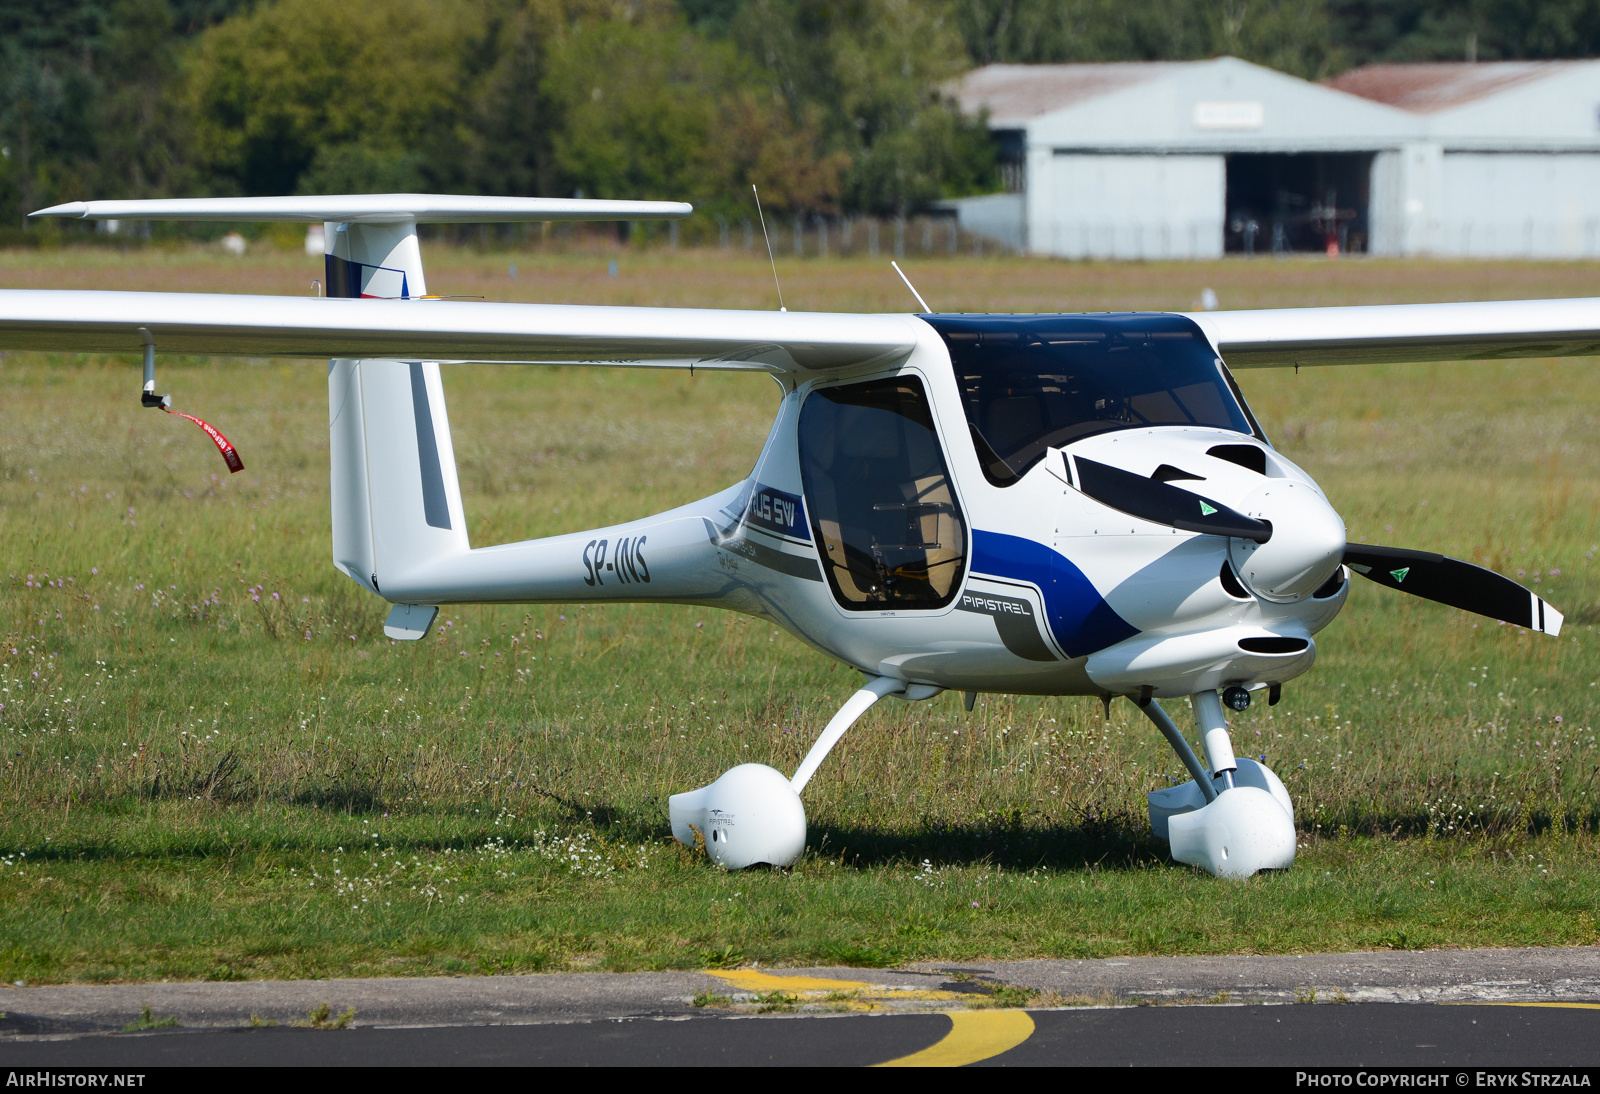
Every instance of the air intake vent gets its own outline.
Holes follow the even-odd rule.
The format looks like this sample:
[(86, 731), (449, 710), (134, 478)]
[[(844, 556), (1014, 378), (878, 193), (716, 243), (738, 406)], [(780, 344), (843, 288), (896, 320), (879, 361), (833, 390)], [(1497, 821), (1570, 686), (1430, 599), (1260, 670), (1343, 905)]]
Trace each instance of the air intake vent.
[(1274, 654), (1278, 655), (1300, 653), (1307, 649), (1310, 644), (1306, 639), (1301, 638), (1277, 636), (1263, 636), (1241, 639), (1238, 643), (1239, 648), (1247, 652), (1262, 654)]
[(1346, 571), (1342, 565), (1325, 582), (1314, 591), (1313, 599), (1328, 599), (1337, 595), (1345, 585), (1346, 577)]
[(1217, 445), (1207, 450), (1208, 455), (1246, 468), (1262, 475), (1266, 475), (1266, 452), (1261, 448), (1253, 445), (1232, 444), (1228, 445)]
[(1234, 571), (1229, 561), (1223, 560), (1219, 577), (1225, 591), (1232, 597), (1243, 600), (1247, 600), (1251, 598)]

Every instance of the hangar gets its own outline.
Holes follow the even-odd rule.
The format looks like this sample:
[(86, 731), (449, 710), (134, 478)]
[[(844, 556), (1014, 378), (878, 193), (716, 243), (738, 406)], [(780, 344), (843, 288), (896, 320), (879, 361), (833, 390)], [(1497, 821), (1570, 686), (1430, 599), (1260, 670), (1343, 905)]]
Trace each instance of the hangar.
[(1369, 65), (1318, 85), (1228, 56), (1205, 61), (1056, 65), (990, 65), (967, 74), (952, 89), (965, 111), (984, 113), (999, 145), (1006, 192), (952, 203), (964, 228), (1027, 252), (1073, 258), (1212, 258), (1230, 252), (1529, 257), (1600, 257), (1600, 61)]

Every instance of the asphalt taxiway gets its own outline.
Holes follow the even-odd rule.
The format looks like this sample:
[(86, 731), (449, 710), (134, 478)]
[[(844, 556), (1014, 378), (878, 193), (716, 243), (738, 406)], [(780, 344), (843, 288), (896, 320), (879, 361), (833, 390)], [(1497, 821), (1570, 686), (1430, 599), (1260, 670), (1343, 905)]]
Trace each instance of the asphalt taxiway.
[[(44, 986), (0, 988), (0, 1067), (148, 1067), (168, 1065), (800, 1065), (1203, 1065), (1524, 1067), (1600, 1065), (1600, 948), (1329, 955), (1006, 962), (897, 969), (711, 970), (691, 972), (329, 981)], [(306, 1028), (308, 1010), (334, 1016), (353, 1011), (345, 1029)], [(150, 1020), (175, 1023), (171, 1028), (121, 1032)]]

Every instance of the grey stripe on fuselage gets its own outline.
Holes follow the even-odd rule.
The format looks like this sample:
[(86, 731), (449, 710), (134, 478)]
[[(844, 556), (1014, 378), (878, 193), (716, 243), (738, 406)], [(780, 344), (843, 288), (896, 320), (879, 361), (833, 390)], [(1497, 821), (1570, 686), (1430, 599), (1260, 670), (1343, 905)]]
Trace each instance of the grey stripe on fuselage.
[(809, 581), (822, 581), (815, 555), (798, 555), (784, 552), (759, 542), (749, 534), (753, 529), (747, 528), (744, 536), (723, 534), (709, 518), (704, 518), (709, 540), (719, 548), (740, 556), (765, 568)]
[(993, 618), (1001, 641), (1010, 652), (1026, 660), (1042, 662), (1053, 662), (1058, 660), (1041, 637), (1033, 605), (1027, 600), (969, 590), (963, 593), (957, 606), (960, 611), (987, 615)]

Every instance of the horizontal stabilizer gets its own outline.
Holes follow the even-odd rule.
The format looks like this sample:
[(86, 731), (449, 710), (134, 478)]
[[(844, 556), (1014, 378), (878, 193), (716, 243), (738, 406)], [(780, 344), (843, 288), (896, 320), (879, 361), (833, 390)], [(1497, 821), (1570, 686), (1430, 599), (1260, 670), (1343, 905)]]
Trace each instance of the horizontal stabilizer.
[(906, 315), (806, 313), (472, 302), (57, 290), (0, 290), (0, 349), (136, 354), (144, 344), (139, 329), (147, 329), (160, 353), (253, 357), (356, 358), (696, 368), (776, 373), (832, 372), (902, 360), (918, 340), (917, 321)]
[(1203, 329), (1231, 368), (1580, 356), (1600, 355), (1600, 298), (1309, 308), (1195, 313), (1188, 315)]
[(377, 223), (408, 221), (416, 223), (476, 223), (534, 221), (585, 221), (675, 219), (690, 215), (693, 206), (682, 202), (412, 194), (106, 200), (68, 203), (30, 213), (34, 217), (104, 220), (168, 220), (240, 222), (322, 222)]

